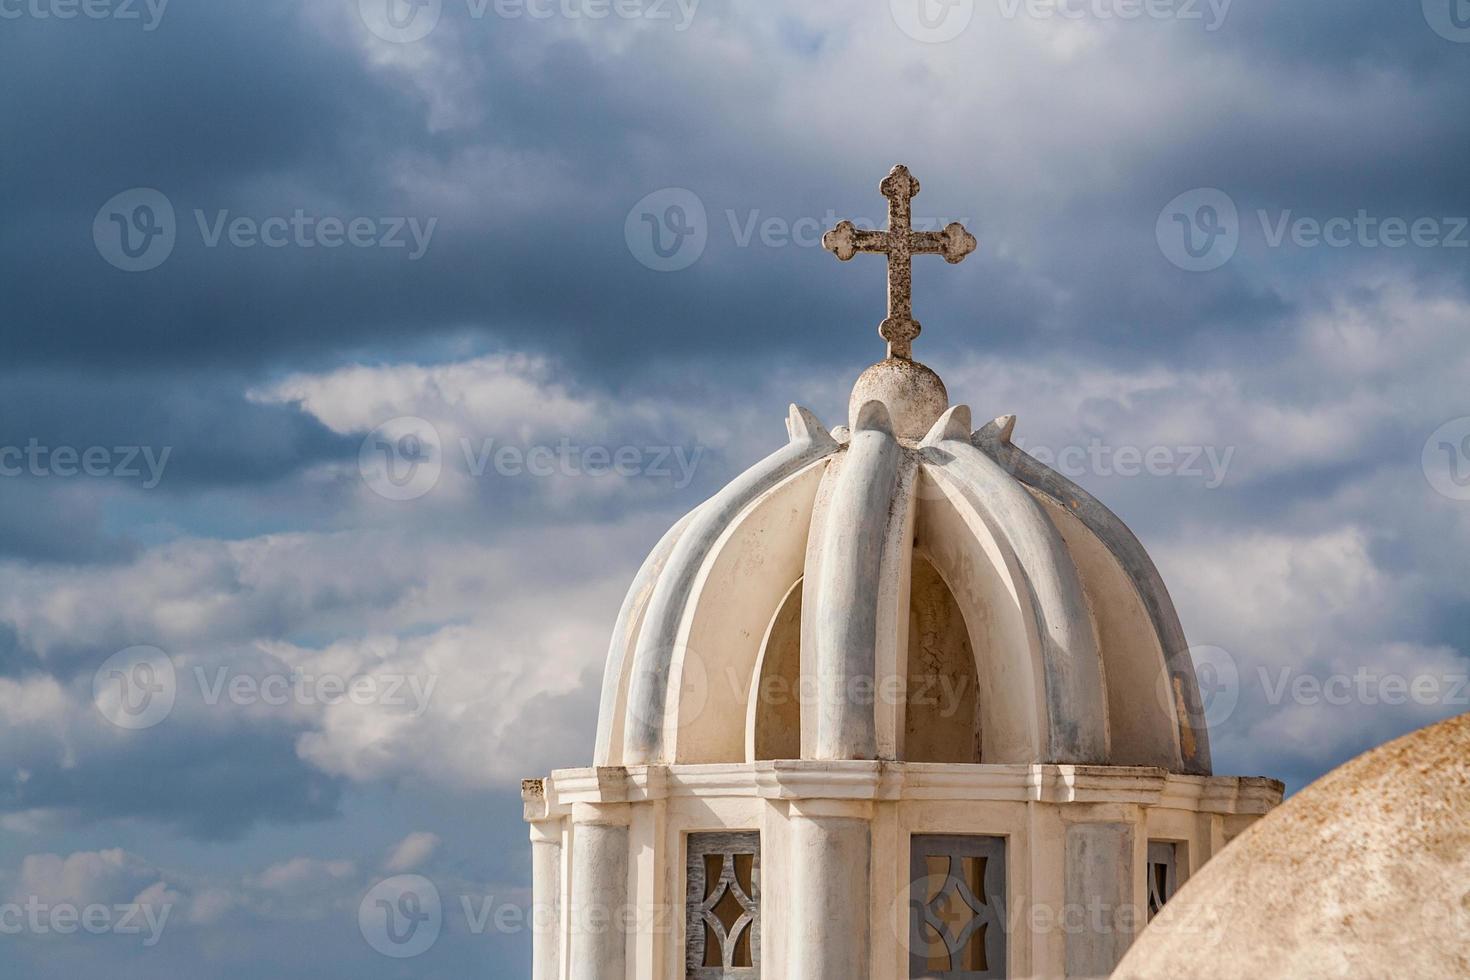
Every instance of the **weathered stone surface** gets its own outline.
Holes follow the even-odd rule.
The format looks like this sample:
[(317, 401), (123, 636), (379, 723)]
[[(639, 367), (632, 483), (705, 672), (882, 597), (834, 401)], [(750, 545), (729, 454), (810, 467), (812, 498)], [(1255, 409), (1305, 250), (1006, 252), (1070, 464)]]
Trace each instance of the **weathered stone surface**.
[(1088, 913), (1087, 928), (1071, 929), (1066, 936), (1066, 977), (1085, 978), (1106, 976), (1118, 962), (1133, 937), (1132, 933), (1120, 928), (1118, 912), (1132, 903), (1134, 835), (1131, 825), (1116, 822), (1084, 823), (1070, 825), (1066, 832), (1065, 895), (1067, 908)]
[(941, 254), (951, 265), (960, 262), (977, 247), (977, 240), (957, 221), (938, 232), (916, 231), (912, 229), (911, 200), (919, 193), (920, 185), (903, 164), (894, 166), (880, 184), (880, 191), (888, 200), (888, 228), (884, 230), (859, 229), (850, 221), (843, 221), (823, 235), (822, 244), (842, 261), (848, 261), (860, 252), (883, 254), (888, 258), (888, 314), (879, 326), (879, 334), (887, 341), (890, 359), (910, 359), (912, 341), (920, 334), (921, 326), (912, 315), (911, 261), (914, 254)]
[(849, 402), (850, 426), (855, 429), (858, 412), (864, 404), (873, 401), (881, 402), (888, 410), (895, 436), (904, 442), (918, 442), (948, 407), (948, 395), (942, 380), (927, 366), (909, 359), (889, 358), (872, 365), (861, 374), (854, 385)]

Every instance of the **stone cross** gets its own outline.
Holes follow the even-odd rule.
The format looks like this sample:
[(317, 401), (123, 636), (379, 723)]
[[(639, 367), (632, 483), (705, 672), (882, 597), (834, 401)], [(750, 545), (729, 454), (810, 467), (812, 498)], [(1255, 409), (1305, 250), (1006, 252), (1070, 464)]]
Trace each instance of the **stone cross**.
[(888, 200), (888, 228), (882, 231), (859, 229), (851, 221), (843, 220), (823, 235), (822, 244), (842, 261), (848, 261), (859, 252), (882, 253), (888, 256), (888, 313), (879, 326), (879, 334), (887, 341), (889, 357), (911, 359), (911, 342), (920, 334), (921, 326), (912, 316), (911, 291), (911, 257), (915, 254), (941, 254), (948, 263), (958, 263), (977, 247), (976, 239), (959, 222), (952, 222), (940, 232), (914, 231), (911, 225), (911, 199), (919, 193), (919, 183), (902, 164), (895, 165), (880, 185), (880, 191)]

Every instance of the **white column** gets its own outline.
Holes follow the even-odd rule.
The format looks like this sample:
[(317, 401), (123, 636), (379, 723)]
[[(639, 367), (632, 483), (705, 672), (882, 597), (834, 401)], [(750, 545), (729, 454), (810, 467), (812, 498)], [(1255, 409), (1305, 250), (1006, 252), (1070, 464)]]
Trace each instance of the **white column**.
[(869, 977), (870, 865), (872, 804), (866, 801), (821, 799), (792, 800), (789, 811), (790, 847), (790, 920), (784, 927), (789, 930), (786, 946), (791, 958), (787, 976), (804, 980), (865, 980)]
[(562, 852), (562, 821), (558, 819), (530, 822), (530, 837), (532, 848), (532, 917), (533, 951), (532, 980), (560, 980), (562, 904), (561, 887)]
[(568, 905), (570, 920), (569, 980), (627, 980), (626, 931), (631, 918), (628, 899), (629, 837), (629, 805), (576, 803), (573, 807), (571, 893)]

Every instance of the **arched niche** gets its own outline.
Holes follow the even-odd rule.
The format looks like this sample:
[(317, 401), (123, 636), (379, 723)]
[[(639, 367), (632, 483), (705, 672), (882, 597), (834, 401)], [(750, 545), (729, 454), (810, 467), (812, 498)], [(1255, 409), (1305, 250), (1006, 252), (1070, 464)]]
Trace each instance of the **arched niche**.
[(969, 633), (979, 685), (977, 690), (978, 712), (984, 723), (983, 763), (1028, 763), (1044, 761), (1043, 735), (1048, 719), (1043, 692), (1040, 644), (1032, 629), (1032, 598), (1015, 557), (979, 516), (954, 482), (920, 469), (915, 544), (943, 580), (958, 605)]
[(912, 565), (902, 746), (902, 758), (909, 762), (976, 763), (982, 762), (982, 735), (979, 680), (970, 632), (956, 598), (931, 562), (921, 552), (915, 552)]
[(801, 577), (815, 498), (826, 464), (820, 460), (771, 488), (737, 516), (712, 547), (691, 592), (694, 598), (685, 612), (674, 656), (670, 657), (668, 695), (671, 706), (664, 715), (664, 745), (672, 748), (672, 762), (696, 764), (738, 762), (745, 759), (749, 700), (760, 675), (761, 641), (792, 583)]
[[(971, 634), (957, 600), (929, 559), (915, 552), (911, 582), (904, 713), (903, 760), (916, 762), (975, 763), (982, 761), (981, 692)], [(747, 760), (800, 759), (801, 694), (800, 653), (802, 581), (798, 581), (785, 596), (763, 639), (758, 677), (749, 694)]]
[(1097, 629), (1107, 682), (1111, 765), (1155, 766), (1174, 770), (1181, 768), (1180, 741), (1181, 729), (1174, 705), (1164, 653), (1135, 583), (1098, 536), (1090, 531), (1071, 511), (1043, 493), (1034, 493), (1066, 541), (1079, 569)]
[(798, 580), (791, 588), (774, 616), (764, 639), (757, 681), (750, 692), (747, 761), (778, 759), (799, 759), (801, 755), (801, 725), (800, 652), (802, 597), (802, 581)]

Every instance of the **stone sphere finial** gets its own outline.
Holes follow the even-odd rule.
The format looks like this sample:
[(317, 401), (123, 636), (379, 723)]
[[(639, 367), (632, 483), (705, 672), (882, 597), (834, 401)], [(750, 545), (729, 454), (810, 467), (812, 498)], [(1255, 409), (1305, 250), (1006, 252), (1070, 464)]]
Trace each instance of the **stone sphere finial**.
[(920, 441), (949, 406), (947, 391), (941, 379), (931, 368), (907, 358), (890, 357), (867, 368), (858, 378), (852, 390), (849, 405), (849, 424), (856, 430), (859, 409), (868, 401), (879, 401), (887, 407), (895, 436), (903, 442)]

